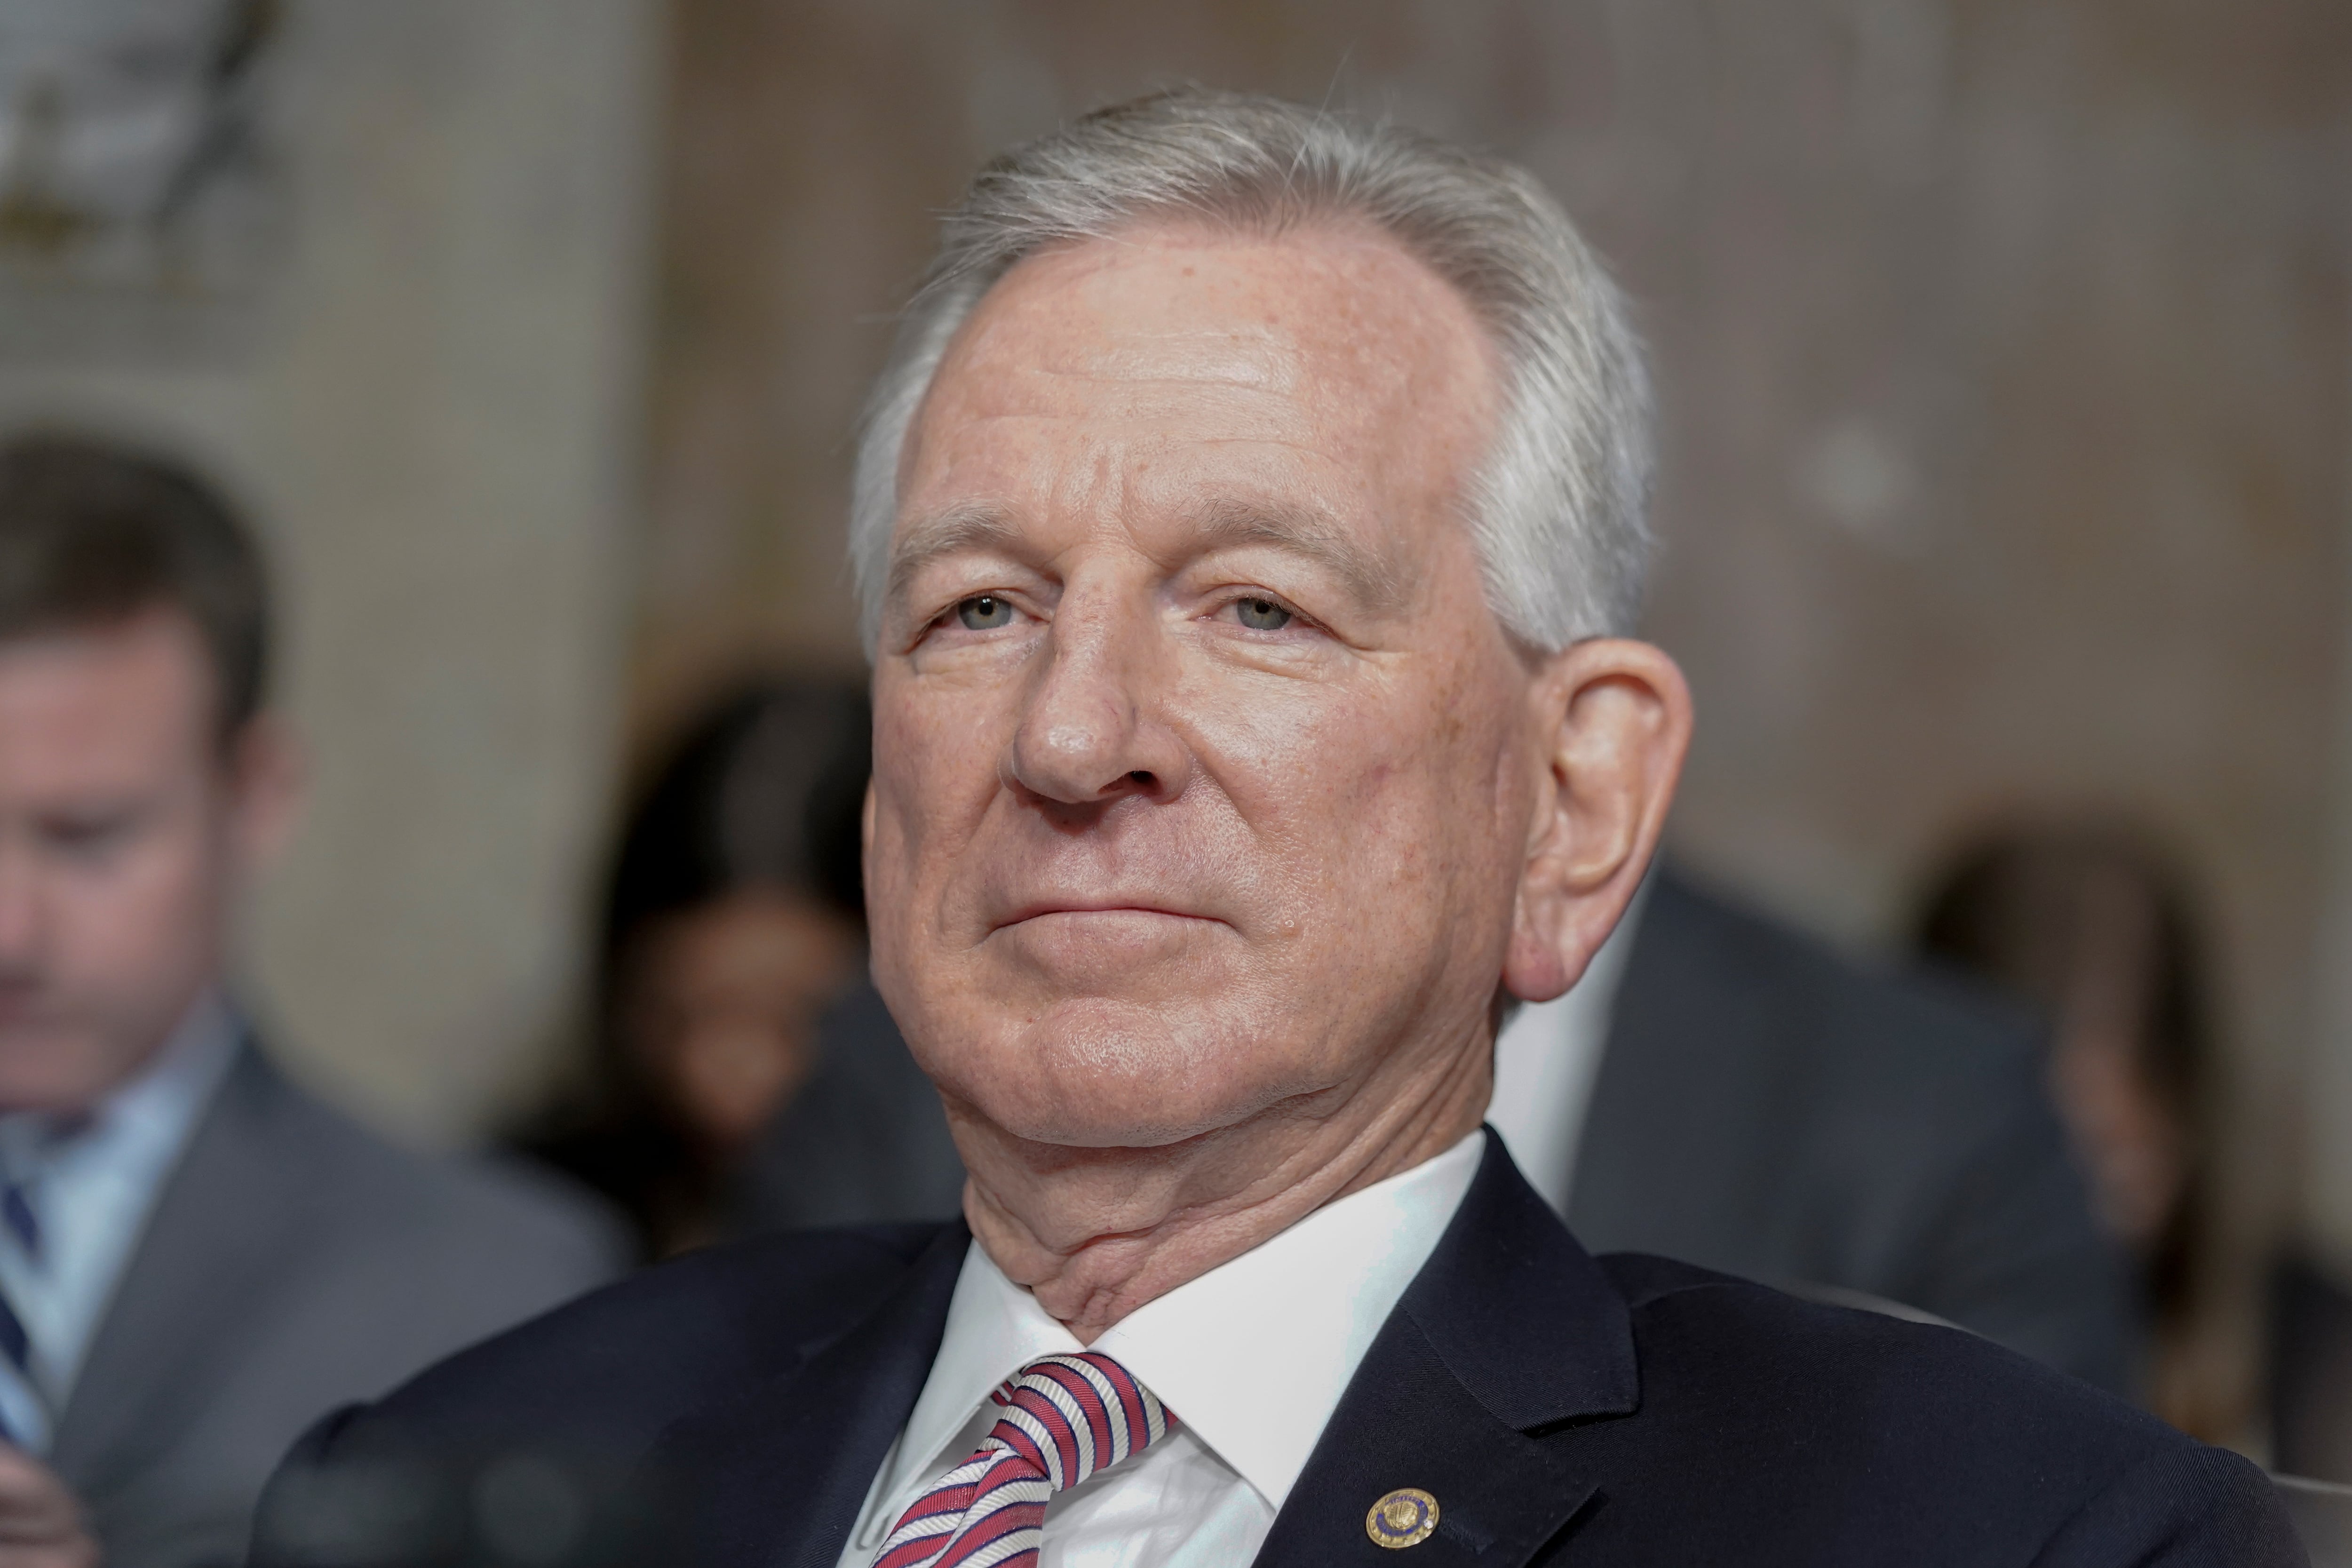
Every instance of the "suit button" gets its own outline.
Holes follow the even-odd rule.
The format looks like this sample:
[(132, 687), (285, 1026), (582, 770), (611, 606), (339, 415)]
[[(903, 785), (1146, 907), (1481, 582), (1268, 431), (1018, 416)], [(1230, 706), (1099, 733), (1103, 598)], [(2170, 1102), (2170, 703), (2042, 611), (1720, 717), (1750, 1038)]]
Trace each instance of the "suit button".
[(1426, 1540), (1435, 1529), (1439, 1516), (1439, 1505), (1432, 1494), (1420, 1489), (1405, 1488), (1390, 1491), (1374, 1503), (1366, 1516), (1365, 1527), (1368, 1536), (1376, 1544), (1386, 1549), (1404, 1549)]

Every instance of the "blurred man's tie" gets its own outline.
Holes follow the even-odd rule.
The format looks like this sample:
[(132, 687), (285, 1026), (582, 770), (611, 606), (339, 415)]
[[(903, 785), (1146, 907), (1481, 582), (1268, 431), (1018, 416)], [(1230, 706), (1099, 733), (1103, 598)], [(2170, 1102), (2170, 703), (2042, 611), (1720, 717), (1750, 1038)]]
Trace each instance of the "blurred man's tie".
[(46, 1269), (45, 1241), (37, 1198), (37, 1155), (17, 1139), (0, 1150), (0, 1246), (15, 1267), (0, 1270), (0, 1436), (20, 1447), (45, 1453), (53, 1434), (54, 1413), (37, 1347), (28, 1328), (23, 1301), (7, 1280), (38, 1279)]

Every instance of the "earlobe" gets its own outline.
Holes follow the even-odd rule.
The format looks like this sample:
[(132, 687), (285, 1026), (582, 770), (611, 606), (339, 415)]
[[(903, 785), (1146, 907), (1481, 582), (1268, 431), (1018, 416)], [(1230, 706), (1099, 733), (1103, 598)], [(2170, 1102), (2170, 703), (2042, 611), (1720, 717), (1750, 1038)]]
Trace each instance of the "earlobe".
[(1529, 1001), (1547, 1001), (1570, 988), (1629, 904), (1657, 847), (1689, 740), (1692, 714), (1686, 682), (1671, 658), (1651, 644), (1612, 638), (1583, 641), (1552, 658), (1535, 689), (1540, 777), (1502, 982), (1512, 995)]
[(861, 881), (864, 888), (870, 890), (875, 885), (876, 872), (874, 862), (875, 837), (878, 806), (874, 777), (869, 775), (863, 797), (860, 818), (861, 851)]

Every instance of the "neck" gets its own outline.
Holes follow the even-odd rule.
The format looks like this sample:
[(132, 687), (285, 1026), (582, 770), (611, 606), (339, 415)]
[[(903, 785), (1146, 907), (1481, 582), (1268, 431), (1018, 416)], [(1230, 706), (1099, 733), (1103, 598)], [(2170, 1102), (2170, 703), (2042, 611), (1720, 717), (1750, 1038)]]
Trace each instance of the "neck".
[(1481, 1124), (1492, 1089), (1492, 1050), (1482, 1044), (1411, 1076), (1412, 1082), (1360, 1084), (1337, 1105), (1288, 1100), (1234, 1124), (1170, 1145), (1149, 1148), (1074, 1147), (1025, 1141), (987, 1122), (972, 1108), (950, 1101), (948, 1110), (968, 1172), (964, 1211), (976, 1238), (1008, 1278), (1031, 1289), (1042, 1306), (1087, 1343), (1136, 1309), (1263, 1243), (1329, 1202), (1408, 1170), (1445, 1151)]

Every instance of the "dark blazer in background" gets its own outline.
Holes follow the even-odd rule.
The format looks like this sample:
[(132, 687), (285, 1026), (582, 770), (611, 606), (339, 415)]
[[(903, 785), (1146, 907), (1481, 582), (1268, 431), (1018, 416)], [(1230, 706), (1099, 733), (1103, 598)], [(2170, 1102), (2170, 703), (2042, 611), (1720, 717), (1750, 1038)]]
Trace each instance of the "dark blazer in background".
[[(1256, 1561), (1284, 1568), (1400, 1562), (1366, 1539), (1366, 1511), (1391, 1489), (1417, 1486), (1438, 1499), (1439, 1530), (1403, 1560), (1425, 1568), (1652, 1568), (1662, 1563), (2083, 1568), (2266, 1568), (2304, 1560), (2265, 1479), (2242, 1458), (2197, 1444), (2112, 1397), (1967, 1333), (1797, 1300), (1759, 1286), (1653, 1258), (1591, 1258), (1521, 1178), (1496, 1138), (1461, 1208), (1359, 1368)], [(969, 1237), (950, 1224), (792, 1235), (721, 1247), (664, 1266), (443, 1363), (383, 1402), (321, 1422), (273, 1483), (256, 1543), (263, 1568), (348, 1568), (361, 1563), (666, 1562), (678, 1568), (833, 1568), (877, 1470), (929, 1376)], [(520, 1462), (573, 1506), (542, 1509), (540, 1534), (483, 1523), (484, 1477)], [(403, 1488), (401, 1516), (337, 1514), (331, 1500), (376, 1492), (388, 1479)]]
[(871, 984), (862, 982), (820, 1020), (817, 1035), (818, 1063), (809, 1080), (761, 1138), (748, 1162), (738, 1197), (736, 1230), (744, 1235), (805, 1227), (950, 1218), (961, 1212), (964, 1169), (952, 1142), (937, 1091), (911, 1057), (884, 1003)]
[(2121, 1260), (2098, 1226), (2045, 1087), (2039, 1044), (2029, 1024), (1956, 984), (1865, 971), (1808, 937), (1718, 900), (1664, 867), (1653, 886), (1626, 965), (1579, 1149), (1568, 1217), (1576, 1235), (1594, 1249), (1646, 1251), (1771, 1283), (1835, 1286), (1922, 1309), (2113, 1390), (2128, 1387), (2133, 1326)]
[(58, 1429), (51, 1461), (84, 1502), (110, 1568), (186, 1568), (243, 1562), (255, 1500), (286, 1447), (327, 1409), (388, 1389), (426, 1363), (613, 1278), (623, 1253), (617, 1227), (583, 1201), (541, 1181), (397, 1151), (291, 1085), (247, 1044), (224, 1080), (163, 1191), (96, 1334)]

